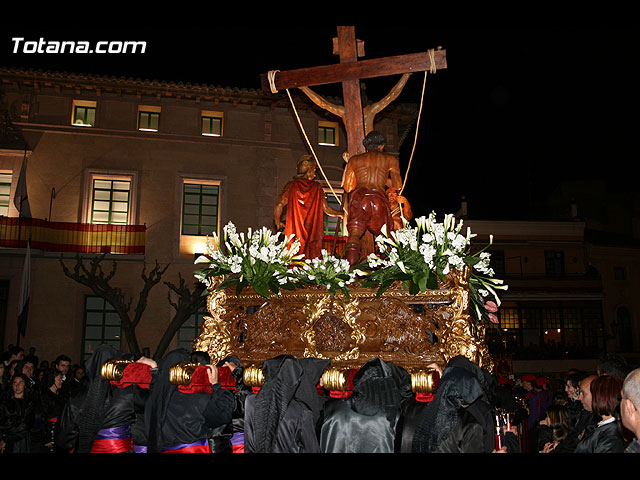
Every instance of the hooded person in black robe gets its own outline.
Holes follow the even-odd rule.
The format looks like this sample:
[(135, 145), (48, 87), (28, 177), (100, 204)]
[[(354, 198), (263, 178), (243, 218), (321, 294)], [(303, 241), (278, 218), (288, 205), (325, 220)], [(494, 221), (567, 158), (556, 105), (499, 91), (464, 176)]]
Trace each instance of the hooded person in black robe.
[(310, 358), (298, 359), (289, 355), (283, 355), (267, 360), (263, 364), (264, 385), (257, 394), (248, 396), (245, 403), (245, 453), (316, 453), (320, 451), (317, 435), (317, 425), (324, 402), (323, 397), (318, 393), (317, 386), (329, 360)]
[[(426, 406), (415, 432), (413, 443), (413, 452), (422, 453), (491, 453), (495, 448), (495, 436), (496, 430), (495, 413), (489, 392), (491, 384), (490, 375), (462, 355), (453, 358), (445, 368), (433, 402)], [(516, 448), (515, 442), (511, 448)]]
[(145, 424), (147, 435), (148, 453), (157, 453), (169, 451), (196, 452), (211, 452), (208, 440), (214, 428), (231, 422), (234, 400), (232, 393), (222, 389), (219, 383), (212, 384), (210, 392), (202, 391), (189, 393), (180, 391), (179, 386), (170, 383), (170, 368), (180, 362), (192, 362), (190, 354), (185, 349), (177, 349), (167, 354), (158, 364), (158, 368), (150, 384), (150, 393), (145, 406)]
[(213, 453), (244, 453), (244, 423), (245, 401), (247, 397), (252, 394), (252, 389), (244, 384), (243, 376), (244, 368), (240, 359), (236, 356), (231, 355), (218, 362), (217, 366), (222, 367), (231, 365), (234, 366), (231, 373), (232, 378), (235, 380), (235, 388), (232, 390), (235, 400), (231, 423), (218, 427), (214, 430), (209, 442)]
[(396, 430), (401, 414), (401, 402), (411, 395), (410, 378), (407, 372), (391, 363), (387, 363), (377, 358), (366, 362), (353, 378), (353, 395), (345, 399), (333, 399), (325, 405), (320, 433), (320, 442), (322, 453), (394, 453), (396, 446)]
[(89, 381), (85, 388), (76, 392), (68, 401), (59, 420), (59, 428), (56, 437), (56, 446), (64, 451), (73, 451), (77, 453), (87, 453), (98, 452), (111, 453), (133, 451), (133, 443), (131, 439), (131, 425), (135, 420), (135, 395), (139, 392), (132, 388), (113, 388), (109, 381), (101, 377), (101, 370), (105, 362), (114, 359), (124, 359), (126, 355), (109, 345), (101, 345), (85, 362), (85, 369)]

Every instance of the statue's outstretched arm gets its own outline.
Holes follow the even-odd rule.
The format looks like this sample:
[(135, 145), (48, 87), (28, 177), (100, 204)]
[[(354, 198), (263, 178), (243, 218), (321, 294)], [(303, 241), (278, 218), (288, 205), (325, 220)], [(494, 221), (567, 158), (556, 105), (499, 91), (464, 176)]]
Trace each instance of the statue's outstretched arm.
[(377, 102), (365, 108), (368, 112), (367, 113), (374, 116), (385, 108), (399, 96), (407, 82), (409, 77), (412, 73), (405, 73), (391, 90), (384, 98)]
[(304, 87), (299, 87), (315, 104), (324, 109), (344, 119), (345, 111), (344, 106), (334, 104), (326, 100), (326, 99), (312, 91), (310, 88), (302, 86)]

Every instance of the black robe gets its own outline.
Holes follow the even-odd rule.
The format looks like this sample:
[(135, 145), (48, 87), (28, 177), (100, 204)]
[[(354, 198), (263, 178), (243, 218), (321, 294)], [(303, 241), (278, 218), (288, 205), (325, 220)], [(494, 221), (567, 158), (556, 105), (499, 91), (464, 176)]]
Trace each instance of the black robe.
[(245, 453), (318, 453), (320, 449), (316, 429), (324, 401), (323, 397), (318, 392), (316, 386), (330, 360), (307, 358), (298, 359), (288, 355), (282, 355), (263, 362), (264, 385), (258, 393), (247, 397), (245, 404)]
[[(486, 396), (478, 377), (478, 373), (472, 365), (467, 364), (466, 359), (455, 357), (456, 362), (450, 362), (445, 368), (433, 401), (426, 405), (415, 431), (412, 452), (417, 453), (434, 453), (440, 451), (441, 447), (446, 448), (450, 451), (457, 450), (466, 451), (472, 447), (472, 443), (459, 443), (464, 439), (464, 429), (471, 426), (474, 416), (469, 417), (462, 408), (473, 405), (477, 400), (481, 400), (483, 404), (476, 404), (476, 418), (486, 418), (490, 406), (486, 405)], [(485, 445), (485, 441), (471, 442), (475, 445)], [(446, 439), (447, 443), (443, 446)]]
[(129, 427), (136, 421), (136, 405), (141, 405), (137, 397), (144, 393), (136, 386), (131, 386), (124, 388), (116, 388), (110, 385), (109, 381), (102, 378), (101, 373), (102, 365), (110, 359), (123, 358), (123, 354), (112, 347), (107, 345), (101, 345), (92, 356), (85, 361), (86, 371), (89, 381), (86, 387), (72, 395), (66, 405), (58, 422), (58, 431), (56, 437), (56, 447), (66, 452), (87, 453), (91, 452), (97, 433), (102, 429), (118, 427)]
[(178, 362), (190, 360), (189, 354), (181, 348), (169, 353), (159, 362), (158, 369), (150, 385), (150, 391), (145, 408), (145, 424), (148, 443), (148, 452), (153, 453), (158, 453), (181, 444), (189, 444), (199, 441), (207, 440), (212, 435), (212, 429), (230, 422), (234, 404), (233, 393), (222, 389), (219, 383), (212, 386), (212, 393), (182, 393), (177, 386), (170, 383), (169, 378), (170, 368)]
[(391, 364), (378, 359), (374, 359), (364, 364), (353, 379), (353, 395), (346, 399), (330, 399), (325, 406), (320, 431), (320, 442), (322, 453), (393, 453), (396, 449), (397, 428), (402, 412), (401, 405), (403, 399), (410, 395), (410, 378), (406, 372)]

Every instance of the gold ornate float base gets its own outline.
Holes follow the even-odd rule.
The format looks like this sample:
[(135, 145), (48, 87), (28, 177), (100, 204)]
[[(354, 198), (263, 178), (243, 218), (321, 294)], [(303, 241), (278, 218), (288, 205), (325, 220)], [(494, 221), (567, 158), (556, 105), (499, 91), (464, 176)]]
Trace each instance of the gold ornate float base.
[(194, 342), (194, 350), (206, 351), (215, 362), (233, 354), (248, 365), (261, 365), (264, 360), (283, 354), (330, 359), (332, 367), (339, 370), (358, 368), (371, 359), (376, 358), (394, 362), (414, 375), (429, 370), (433, 364), (445, 365), (449, 359), (461, 354), (483, 368), (493, 371), (493, 362), (486, 349), (484, 325), (477, 325), (469, 313), (468, 270), (450, 274), (440, 288), (411, 296), (398, 282), (377, 298), (375, 288), (356, 287), (351, 290), (348, 299), (340, 293), (334, 296), (319, 286), (292, 291), (286, 290), (266, 300), (248, 288), (237, 296), (233, 289), (221, 290), (210, 289), (207, 299), (208, 315), (205, 319), (199, 336)]

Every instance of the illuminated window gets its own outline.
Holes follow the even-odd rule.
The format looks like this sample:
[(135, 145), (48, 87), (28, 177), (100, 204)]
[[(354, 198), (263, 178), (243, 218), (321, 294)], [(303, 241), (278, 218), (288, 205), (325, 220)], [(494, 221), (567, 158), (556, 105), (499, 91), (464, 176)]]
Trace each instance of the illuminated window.
[(219, 112), (203, 111), (201, 119), (201, 134), (204, 136), (222, 136), (223, 128), (223, 114)]
[(86, 296), (84, 308), (83, 345), (83, 358), (85, 359), (93, 353), (97, 347), (103, 344), (110, 344), (119, 350), (121, 346), (121, 318), (110, 303), (106, 301), (101, 297), (95, 296)]
[(516, 308), (501, 308), (499, 311), (500, 327), (504, 329), (515, 329), (519, 328), (518, 309)]
[(75, 100), (73, 101), (72, 124), (75, 126), (81, 126), (90, 127), (95, 126), (96, 116), (96, 102), (92, 101)]
[(90, 223), (95, 224), (129, 224), (129, 210), (131, 187), (131, 181), (108, 179), (94, 179), (92, 189), (92, 199), (91, 206)]
[(189, 235), (202, 236), (209, 235), (213, 232), (217, 232), (218, 228), (218, 224), (220, 203), (220, 182), (197, 183), (194, 181), (186, 181), (183, 185), (182, 228), (182, 235)]
[(562, 340), (562, 314), (560, 308), (542, 308), (542, 315), (543, 341), (548, 344), (552, 342), (559, 344)]
[[(325, 213), (323, 217), (324, 225), (324, 235), (333, 236), (336, 234), (336, 229), (338, 222), (342, 222), (342, 219), (328, 215)], [(329, 189), (325, 189), (325, 193), (328, 205), (334, 209), (339, 210), (342, 208), (340, 204), (343, 198), (343, 191), (338, 191), (334, 188), (336, 195), (340, 201), (340, 203)], [(341, 227), (338, 232), (338, 235), (344, 235), (345, 226), (341, 223)]]
[(11, 189), (12, 173), (0, 173), (0, 215), (4, 216), (8, 216)]
[(318, 124), (318, 144), (328, 146), (338, 146), (338, 123), (321, 121)]
[(161, 110), (160, 107), (146, 106), (140, 106), (138, 113), (138, 130), (142, 131), (146, 131), (157, 132), (159, 129), (160, 114)]

